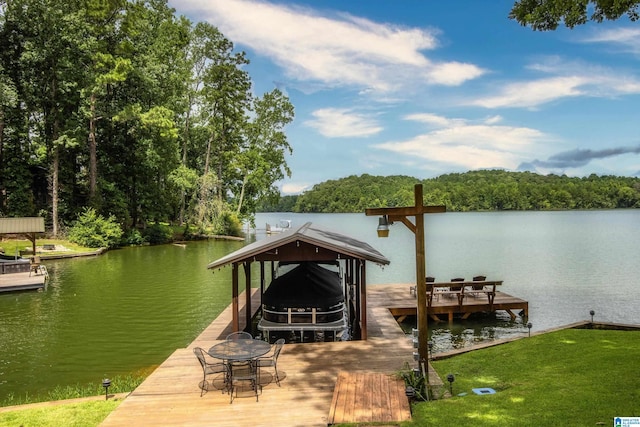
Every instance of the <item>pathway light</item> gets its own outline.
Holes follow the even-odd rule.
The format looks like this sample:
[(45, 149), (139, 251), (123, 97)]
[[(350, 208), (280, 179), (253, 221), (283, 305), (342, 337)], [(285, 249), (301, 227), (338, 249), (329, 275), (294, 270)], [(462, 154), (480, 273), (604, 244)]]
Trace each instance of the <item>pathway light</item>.
[(593, 325), (593, 321), (595, 313), (595, 311), (594, 310), (590, 310), (591, 322)]
[(528, 332), (529, 334), (529, 338), (531, 333), (532, 323), (530, 322), (528, 322), (526, 326), (527, 326), (529, 332)]
[(111, 384), (111, 380), (109, 379), (103, 379), (102, 381), (102, 385), (105, 389), (105, 400), (109, 399), (108, 398), (108, 388), (109, 388)]
[(446, 378), (450, 385), (450, 392), (452, 396), (453, 394), (452, 389), (452, 385), (455, 379), (454, 375), (450, 373), (451, 374), (448, 374)]

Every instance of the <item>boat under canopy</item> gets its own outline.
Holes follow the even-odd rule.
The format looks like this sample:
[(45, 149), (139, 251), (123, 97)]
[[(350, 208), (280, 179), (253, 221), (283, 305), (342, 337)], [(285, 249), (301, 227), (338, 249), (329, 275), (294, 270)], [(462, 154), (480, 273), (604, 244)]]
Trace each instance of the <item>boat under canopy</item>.
[(263, 296), (263, 304), (262, 317), (258, 324), (258, 329), (269, 335), (274, 332), (288, 332), (290, 336), (300, 331), (300, 341), (305, 341), (304, 332), (314, 333), (314, 340), (325, 339), (325, 333), (329, 332), (327, 338), (337, 339), (339, 335), (344, 334), (348, 328), (346, 316), (345, 303), (342, 281), (339, 272), (326, 268), (315, 262), (302, 262), (294, 265), (288, 264), (280, 268), (289, 270), (274, 279), (266, 290)]

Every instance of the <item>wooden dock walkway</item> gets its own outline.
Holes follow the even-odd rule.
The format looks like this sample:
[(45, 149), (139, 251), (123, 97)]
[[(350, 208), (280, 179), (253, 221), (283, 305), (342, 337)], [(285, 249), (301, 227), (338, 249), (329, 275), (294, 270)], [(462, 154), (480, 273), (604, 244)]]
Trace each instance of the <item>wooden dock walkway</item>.
[[(239, 397), (229, 404), (229, 395), (221, 391), (221, 378), (213, 380), (213, 387), (201, 397), (198, 385), (202, 380), (202, 370), (192, 350), (197, 346), (206, 349), (221, 341), (231, 329), (231, 307), (227, 308), (186, 348), (178, 349), (163, 363), (104, 420), (102, 427), (175, 425), (186, 426), (326, 426), (334, 422), (348, 421), (344, 416), (337, 418), (334, 397), (339, 377), (343, 371), (352, 374), (364, 373), (372, 378), (379, 374), (390, 378), (401, 369), (414, 366), (412, 342), (401, 329), (395, 316), (416, 314), (416, 299), (406, 284), (367, 286), (367, 306), (368, 340), (357, 341), (286, 344), (277, 363), (282, 385), (276, 385), (270, 370), (261, 371), (262, 392), (257, 403), (253, 393)], [(493, 305), (494, 309), (514, 309), (526, 302), (510, 296), (498, 292)], [(429, 369), (429, 381), (432, 387), (442, 387), (442, 381), (433, 369)], [(433, 308), (448, 313), (454, 310), (443, 301), (434, 301)], [(345, 408), (342, 413), (361, 414), (354, 405), (353, 410)], [(376, 412), (376, 417), (382, 421), (388, 416)], [(245, 298), (242, 294), (239, 299), (243, 311)], [(241, 328), (246, 315), (240, 312)], [(477, 301), (478, 306), (470, 309), (480, 309), (481, 302)], [(255, 302), (252, 311), (259, 307)]]
[(45, 271), (37, 274), (36, 273), (22, 272), (18, 273), (0, 274), (0, 292), (11, 292), (31, 290), (37, 290), (45, 288), (47, 279), (46, 270)]

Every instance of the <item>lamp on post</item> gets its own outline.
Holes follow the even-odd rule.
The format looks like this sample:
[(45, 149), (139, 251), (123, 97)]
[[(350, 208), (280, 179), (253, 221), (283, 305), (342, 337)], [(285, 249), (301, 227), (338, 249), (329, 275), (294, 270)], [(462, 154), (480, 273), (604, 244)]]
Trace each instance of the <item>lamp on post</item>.
[[(366, 216), (380, 216), (377, 232), (379, 237), (388, 237), (389, 231), (389, 225), (397, 221), (401, 222), (414, 233), (415, 239), (416, 271), (417, 313), (418, 321), (418, 349), (420, 363), (427, 363), (428, 357), (428, 328), (426, 282), (424, 218), (424, 213), (439, 213), (446, 212), (445, 206), (423, 206), (423, 189), (422, 184), (415, 184), (414, 189), (414, 206), (406, 207), (382, 208), (370, 208), (365, 210)], [(414, 217), (414, 222), (409, 221), (410, 216)]]
[(378, 237), (383, 238), (384, 238), (388, 237), (389, 233), (389, 225), (388, 220), (386, 215), (379, 217), (379, 224), (377, 228), (377, 233)]
[(110, 387), (111, 383), (112, 382), (108, 379), (103, 379), (102, 381), (102, 385), (105, 389), (105, 400), (108, 400), (108, 388)]
[(528, 330), (528, 335), (530, 338), (531, 330), (532, 326), (533, 326), (531, 322), (528, 322), (526, 326), (527, 326)]
[(595, 312), (594, 310), (590, 310), (589, 315), (590, 313), (591, 319), (591, 324), (593, 324), (593, 320), (594, 318)]
[(452, 385), (455, 379), (454, 375), (450, 373), (451, 374), (448, 374), (446, 378), (449, 383), (450, 387), (450, 393), (453, 397), (452, 386)]

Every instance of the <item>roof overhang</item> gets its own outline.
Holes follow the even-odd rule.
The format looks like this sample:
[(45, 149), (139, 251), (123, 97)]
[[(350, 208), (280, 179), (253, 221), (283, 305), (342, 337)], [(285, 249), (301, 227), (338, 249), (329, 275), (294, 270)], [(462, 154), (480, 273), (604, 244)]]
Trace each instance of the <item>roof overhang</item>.
[(44, 218), (40, 217), (21, 217), (17, 218), (0, 218), (0, 234), (11, 234), (44, 233), (45, 231)]
[(373, 262), (382, 265), (387, 265), (391, 262), (368, 243), (360, 241), (348, 236), (313, 225), (310, 221), (296, 229), (292, 229), (250, 244), (236, 251), (208, 264), (207, 268), (211, 269), (220, 268), (232, 264), (257, 261), (330, 261), (338, 259), (360, 259)]

